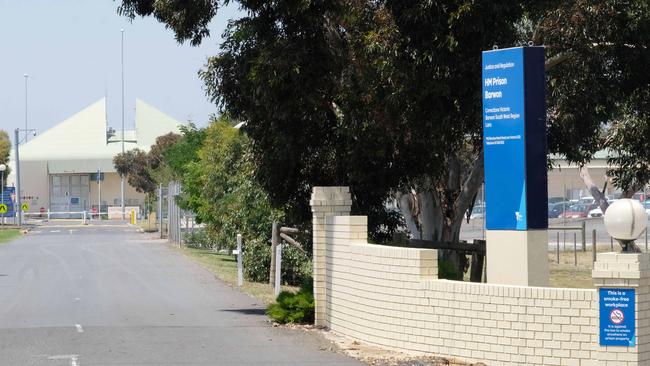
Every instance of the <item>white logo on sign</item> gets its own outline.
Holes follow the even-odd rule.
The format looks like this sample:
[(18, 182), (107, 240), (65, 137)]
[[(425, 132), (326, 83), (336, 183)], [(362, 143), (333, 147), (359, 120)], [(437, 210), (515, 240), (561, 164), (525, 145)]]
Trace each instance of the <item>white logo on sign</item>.
[(519, 212), (515, 212), (516, 221), (521, 221), (523, 219), (523, 215)]
[(623, 312), (619, 309), (615, 309), (611, 311), (610, 315), (610, 319), (613, 324), (621, 324), (624, 320), (624, 316)]

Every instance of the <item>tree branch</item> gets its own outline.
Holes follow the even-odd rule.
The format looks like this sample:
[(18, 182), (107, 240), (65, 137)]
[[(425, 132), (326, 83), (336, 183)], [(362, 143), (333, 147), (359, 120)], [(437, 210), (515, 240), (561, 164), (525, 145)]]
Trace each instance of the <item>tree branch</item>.
[(579, 176), (583, 181), (596, 203), (601, 209), (604, 215), (607, 209), (609, 204), (606, 197), (603, 192), (602, 193), (594, 182), (590, 175), (587, 167), (582, 163), (579, 170)]
[(464, 183), (459, 194), (454, 203), (454, 216), (455, 214), (454, 222), (461, 222), (465, 213), (469, 206), (472, 199), (483, 181), (484, 175), (484, 168), (483, 151), (482, 149), (475, 160), (471, 171)]
[(548, 71), (557, 66), (567, 61), (576, 55), (573, 51), (566, 51), (558, 54), (552, 57), (547, 59), (544, 67), (545, 71)]

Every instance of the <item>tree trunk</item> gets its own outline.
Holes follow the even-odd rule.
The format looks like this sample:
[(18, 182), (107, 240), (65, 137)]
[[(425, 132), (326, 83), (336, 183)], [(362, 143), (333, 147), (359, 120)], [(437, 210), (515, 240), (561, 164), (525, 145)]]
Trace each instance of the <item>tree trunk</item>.
[[(449, 172), (446, 180), (438, 183), (436, 190), (420, 190), (415, 186), (407, 193), (402, 192), (395, 194), (399, 208), (404, 218), (412, 239), (440, 241), (455, 243), (459, 242), (460, 229), (466, 212), (470, 206), (483, 181), (483, 155), (481, 151), (480, 153), (470, 166), (469, 172), (463, 172), (455, 154), (451, 156), (449, 162)], [(457, 274), (454, 279), (462, 280), (463, 274), (468, 266), (468, 259), (465, 254), (451, 250), (440, 251), (439, 260), (449, 262), (456, 270)]]
[(584, 183), (597, 204), (601, 209), (604, 215), (607, 209), (609, 204), (605, 195), (604, 195), (593, 181), (589, 173), (588, 169), (585, 165), (581, 165), (579, 170), (579, 174)]
[(440, 209), (439, 201), (436, 197), (435, 192), (429, 191), (418, 191), (414, 188), (409, 193), (397, 193), (396, 196), (398, 207), (404, 218), (409, 232), (412, 239), (431, 240), (439, 240), (440, 233), (442, 229), (442, 213)]

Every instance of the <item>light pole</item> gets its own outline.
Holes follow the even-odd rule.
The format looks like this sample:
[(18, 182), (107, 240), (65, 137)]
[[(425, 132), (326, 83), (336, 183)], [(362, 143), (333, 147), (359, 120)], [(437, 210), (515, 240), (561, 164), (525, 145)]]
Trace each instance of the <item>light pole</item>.
[(101, 219), (101, 171), (99, 168), (97, 172), (98, 193), (98, 208), (97, 210), (98, 214), (97, 219)]
[[(25, 86), (25, 131), (29, 130), (28, 129), (28, 103), (28, 95), (27, 91), (28, 79), (29, 75), (28, 74), (24, 74)], [(27, 142), (28, 138), (28, 134), (26, 131), (25, 138), (25, 142)]]
[[(22, 129), (16, 128), (15, 131), (15, 145), (14, 143), (15, 153), (16, 185), (15, 189), (16, 199), (16, 205), (13, 209), (17, 212), (18, 220), (18, 227), (22, 226), (22, 220), (21, 209), (22, 203), (20, 183), (20, 166), (19, 149), (20, 141), (19, 134)], [(36, 136), (36, 130), (32, 129), (26, 129), (22, 130), (27, 134), (31, 132)]]
[[(121, 146), (122, 154), (126, 153), (125, 152), (124, 141), (125, 137), (124, 104), (124, 29), (121, 29), (121, 93), (122, 111), (121, 115), (122, 129), (121, 137), (122, 136)], [(120, 177), (121, 179), (120, 183), (121, 199), (121, 205), (122, 219), (125, 219), (124, 191), (124, 177), (121, 173)]]
[[(4, 205), (4, 173), (6, 170), (6, 165), (4, 164), (0, 164), (0, 203)], [(5, 214), (3, 212), (2, 217), (0, 222), (3, 226), (4, 224), (4, 218)]]
[(14, 208), (17, 213), (18, 219), (18, 226), (21, 227), (22, 225), (22, 217), (20, 212), (21, 202), (20, 178), (19, 147), (20, 140), (19, 139), (19, 135), (20, 129), (16, 127), (15, 132), (15, 156), (16, 178), (16, 185), (15, 189), (17, 202), (17, 206), (18, 210)]

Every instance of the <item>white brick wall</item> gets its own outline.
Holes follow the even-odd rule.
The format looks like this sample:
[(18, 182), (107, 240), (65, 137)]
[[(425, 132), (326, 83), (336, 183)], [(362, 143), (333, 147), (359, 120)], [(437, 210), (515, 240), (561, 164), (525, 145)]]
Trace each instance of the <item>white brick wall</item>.
[(316, 324), (328, 326), (332, 330), (374, 345), (410, 353), (445, 356), (471, 362), (483, 362), (489, 365), (530, 365), (627, 366), (650, 365), (650, 254), (628, 254), (612, 253), (600, 254), (592, 275), (597, 287), (627, 287), (636, 289), (637, 347), (599, 347), (598, 291), (591, 289), (569, 289), (470, 283), (437, 279), (437, 251), (367, 244), (367, 218), (363, 216), (349, 216), (350, 193), (346, 187), (315, 187), (311, 202), (314, 215), (314, 286), (316, 305)]
[(539, 288), (482, 284), (437, 280), (437, 254), (436, 250), (392, 247), (368, 244), (366, 240), (366, 216), (330, 216), (325, 219), (326, 254), (326, 310), (327, 324), (334, 331), (386, 348), (414, 353), (433, 354), (493, 365), (595, 365), (598, 337), (597, 298), (595, 290)]

